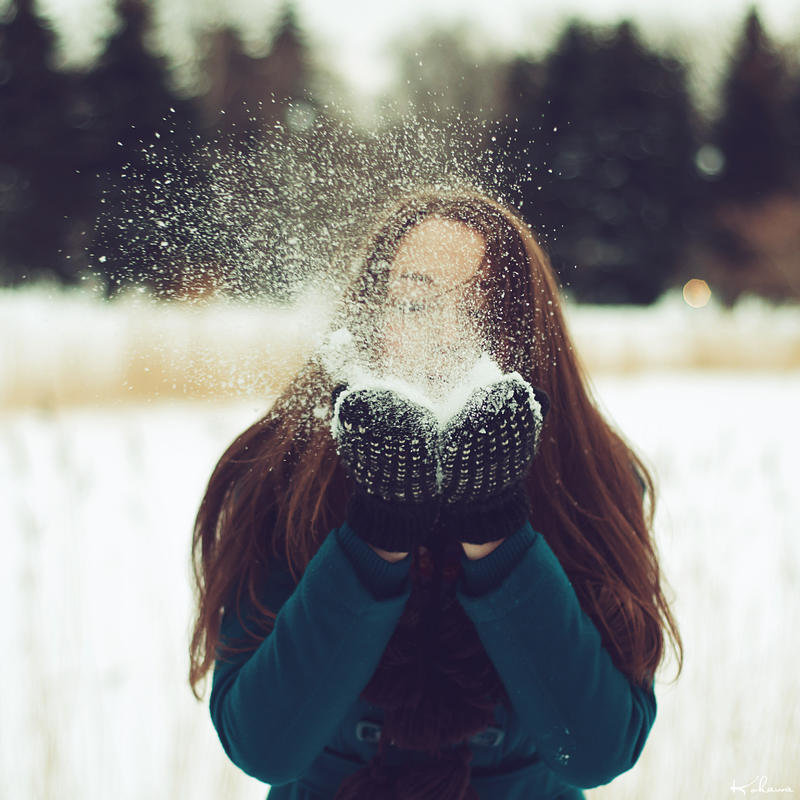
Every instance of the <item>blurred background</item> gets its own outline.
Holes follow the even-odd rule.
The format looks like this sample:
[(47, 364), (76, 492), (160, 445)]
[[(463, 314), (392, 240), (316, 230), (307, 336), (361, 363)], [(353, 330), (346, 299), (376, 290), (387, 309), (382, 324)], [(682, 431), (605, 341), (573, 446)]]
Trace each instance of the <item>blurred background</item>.
[(379, 195), (450, 169), (470, 175), (518, 209), (539, 236), (561, 280), (568, 323), (601, 408), (651, 466), (657, 482), (656, 532), (665, 580), (684, 639), (686, 661), (679, 681), (671, 660), (656, 681), (660, 713), (640, 762), (610, 785), (587, 792), (591, 798), (728, 797), (743, 786), (800, 791), (800, 684), (796, 676), (800, 575), (800, 427), (800, 11), (795, 3), (576, 1), (553, 8), (512, 0), (484, 3), (411, 1), (391, 8), (355, 0), (215, 3), (211, 0), (0, 0), (0, 478), (4, 486), (0, 585), (7, 621), (0, 631), (6, 655), (0, 668), (0, 797), (264, 797), (266, 788), (227, 762), (207, 712), (188, 687), (188, 646), (193, 610), (189, 548), (194, 517), (211, 470), (231, 439), (261, 416), (319, 338), (341, 283), (330, 254), (347, 249)]

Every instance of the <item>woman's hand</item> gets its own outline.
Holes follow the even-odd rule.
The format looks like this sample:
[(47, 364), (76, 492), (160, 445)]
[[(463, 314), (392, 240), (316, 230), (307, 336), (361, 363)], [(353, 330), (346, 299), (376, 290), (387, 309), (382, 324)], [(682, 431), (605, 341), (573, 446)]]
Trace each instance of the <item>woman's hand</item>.
[(331, 429), (341, 459), (356, 486), (347, 508), (348, 521), (355, 532), (375, 549), (404, 557), (428, 536), (440, 504), (438, 496), (436, 441), (437, 428), (435, 418), (428, 410), (390, 389), (377, 387), (348, 388), (340, 385), (334, 391), (332, 398), (334, 407)]
[(442, 467), (444, 476), (443, 499), (446, 505), (487, 499), (499, 493), (522, 478), (538, 450), (543, 422), (549, 410), (549, 396), (541, 389), (532, 387), (515, 372), (488, 385), (479, 387), (470, 395), (460, 412), (453, 417), (441, 434)]
[(487, 556), (503, 543), (506, 537), (501, 539), (483, 544), (474, 544), (466, 542), (461, 542), (464, 552), (469, 560), (477, 560)]
[(392, 563), (402, 560), (408, 556), (408, 552), (393, 552), (387, 551), (370, 544), (369, 546), (382, 558)]
[[(490, 384), (477, 388), (470, 396), (462, 409), (447, 425), (441, 435), (440, 448), (444, 481), (441, 520), (445, 535), (462, 543), (477, 545), (497, 544), (517, 530), (524, 522), (530, 511), (524, 477), (539, 447), (544, 420), (550, 409), (549, 396), (540, 388), (533, 388), (517, 373), (511, 373)], [(482, 557), (488, 554), (488, 547), (480, 551), (467, 552), (468, 557)]]

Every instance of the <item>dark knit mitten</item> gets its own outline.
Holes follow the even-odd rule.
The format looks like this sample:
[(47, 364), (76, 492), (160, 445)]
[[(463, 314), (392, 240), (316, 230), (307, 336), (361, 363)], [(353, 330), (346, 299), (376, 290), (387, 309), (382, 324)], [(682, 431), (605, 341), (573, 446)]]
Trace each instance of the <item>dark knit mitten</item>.
[(533, 388), (517, 373), (512, 373), (492, 383), (478, 388), (469, 397), (463, 408), (446, 426), (440, 435), (440, 453), (443, 471), (443, 508), (439, 519), (443, 536), (463, 542), (480, 544), (508, 537), (523, 525), (530, 513), (524, 478), (540, 444), (543, 424), (550, 407), (549, 396), (540, 388)]
[(376, 547), (394, 552), (412, 551), (426, 540), (439, 510), (436, 451), (437, 433), (436, 419), (428, 410), (391, 390), (382, 388), (348, 388), (341, 384), (334, 391), (332, 397), (334, 407), (331, 429), (340, 456), (356, 486), (347, 506), (347, 521), (359, 536)]

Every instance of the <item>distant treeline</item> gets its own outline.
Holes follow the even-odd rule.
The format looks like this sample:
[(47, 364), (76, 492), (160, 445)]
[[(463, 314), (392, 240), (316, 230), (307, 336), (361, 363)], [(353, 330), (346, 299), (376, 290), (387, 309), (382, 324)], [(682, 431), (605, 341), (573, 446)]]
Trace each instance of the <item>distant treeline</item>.
[[(385, 106), (429, 116), (469, 115), (489, 121), (481, 146), (503, 155), (502, 189), (540, 235), (566, 289), (579, 301), (647, 304), (691, 277), (705, 279), (722, 302), (731, 303), (744, 291), (775, 298), (800, 298), (800, 64), (797, 55), (772, 41), (753, 6), (745, 15), (722, 77), (713, 119), (699, 112), (690, 93), (686, 64), (677, 56), (648, 48), (630, 20), (601, 28), (570, 18), (544, 57), (475, 55), (464, 27), (426, 31), (420, 39), (395, 44), (399, 76)], [(55, 67), (55, 34), (30, 0), (14, 0), (0, 23), (0, 286), (44, 278), (71, 284), (98, 277), (107, 296), (133, 282), (167, 297), (209, 291), (231, 250), (223, 240), (194, 236), (190, 225), (173, 237), (167, 259), (151, 218), (130, 212), (143, 185), (162, 190), (165, 204), (177, 206), (206, 177), (202, 167), (183, 177), (179, 190), (164, 179), (163, 162), (150, 157), (155, 146), (169, 148), (174, 164), (212, 140), (234, 149), (276, 125), (295, 139), (314, 135), (308, 121), (334, 117), (348, 91), (308, 43), (293, 5), (285, 2), (260, 52), (246, 47), (233, 27), (209, 29), (198, 43), (201, 64), (193, 87), (180, 86), (166, 57), (151, 46), (151, 5), (145, 0), (116, 0), (118, 24), (90, 68), (66, 70)], [(269, 267), (280, 274), (262, 288), (285, 300), (299, 286), (290, 264), (277, 261)], [(267, 200), (280, 212), (280, 192)]]

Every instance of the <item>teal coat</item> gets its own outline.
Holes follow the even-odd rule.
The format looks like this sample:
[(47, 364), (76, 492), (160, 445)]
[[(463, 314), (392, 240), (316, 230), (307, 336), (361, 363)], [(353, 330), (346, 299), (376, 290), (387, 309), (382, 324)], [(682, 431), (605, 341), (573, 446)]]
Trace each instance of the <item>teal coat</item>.
[[(377, 749), (383, 710), (358, 698), (378, 664), (409, 598), (411, 555), (393, 564), (382, 559), (345, 523), (329, 532), (296, 587), (285, 565), (274, 571), (260, 598), (277, 616), (273, 630), (256, 649), (231, 661), (215, 660), (209, 712), (225, 753), (245, 773), (270, 785), (269, 800), (331, 800), (342, 779), (368, 762)], [(494, 726), (470, 739), (472, 784), (482, 800), (583, 799), (582, 789), (606, 784), (635, 765), (657, 715), (654, 688), (637, 688), (613, 663), (594, 624), (582, 609), (570, 581), (544, 537), (527, 523), (485, 558), (471, 561), (462, 555), (463, 572), (457, 586), (457, 598), (472, 621), (512, 700), (513, 714), (498, 704)], [(234, 608), (223, 614), (221, 639), (244, 635)], [(415, 758), (418, 754), (392, 747), (387, 750), (396, 762)], [(254, 613), (246, 604), (242, 616)]]

